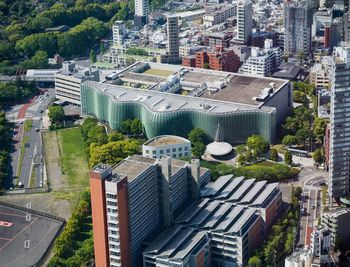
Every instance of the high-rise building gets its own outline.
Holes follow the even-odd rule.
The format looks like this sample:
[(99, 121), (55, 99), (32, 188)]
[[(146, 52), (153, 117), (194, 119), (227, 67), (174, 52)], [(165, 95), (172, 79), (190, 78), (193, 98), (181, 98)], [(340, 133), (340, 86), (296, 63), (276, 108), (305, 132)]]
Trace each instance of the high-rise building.
[(323, 229), (327, 230), (330, 234), (330, 240), (331, 246), (335, 247), (336, 241), (339, 237), (345, 246), (348, 246), (350, 243), (350, 230), (349, 226), (350, 214), (350, 209), (348, 208), (340, 208), (338, 209), (337, 209), (322, 213), (321, 220), (321, 225)]
[(113, 44), (116, 46), (123, 46), (125, 33), (125, 25), (123, 21), (115, 21), (112, 27), (113, 37)]
[(305, 3), (285, 3), (283, 12), (284, 14), (284, 25), (285, 31), (284, 48), (284, 52), (293, 54), (294, 53), (302, 52), (306, 55), (308, 55), (310, 51), (311, 47), (311, 35), (312, 15), (312, 11), (308, 3), (304, 2)]
[(335, 48), (332, 62), (330, 82), (331, 84), (331, 109), (330, 120), (331, 124), (330, 135), (330, 148), (329, 171), (330, 178), (329, 185), (329, 192), (331, 197), (340, 197), (350, 195), (350, 129), (349, 114), (350, 110), (349, 106), (350, 102), (350, 43), (341, 43), (341, 46)]
[(148, 19), (149, 4), (148, 0), (135, 0), (135, 13), (134, 20), (135, 26), (141, 27), (147, 23)]
[(135, 155), (127, 158), (112, 168), (105, 165), (97, 165), (90, 173), (90, 179), (92, 214), (96, 266), (101, 267), (133, 266), (134, 267), (141, 266), (142, 258), (142, 242), (154, 233), (171, 225), (173, 220), (173, 216), (199, 196), (200, 187), (207, 183), (210, 178), (210, 170), (199, 167), (199, 160), (192, 160), (191, 164), (184, 161), (174, 160), (167, 156), (158, 160)]
[(236, 41), (243, 44), (249, 44), (251, 40), (252, 34), (252, 17), (253, 13), (252, 8), (252, 2), (249, 0), (242, 0), (237, 3), (237, 36), (236, 34), (235, 41)]
[(167, 45), (168, 59), (169, 63), (177, 63), (180, 61), (179, 52), (179, 34), (178, 17), (176, 16), (168, 16), (167, 19), (167, 36), (168, 40)]

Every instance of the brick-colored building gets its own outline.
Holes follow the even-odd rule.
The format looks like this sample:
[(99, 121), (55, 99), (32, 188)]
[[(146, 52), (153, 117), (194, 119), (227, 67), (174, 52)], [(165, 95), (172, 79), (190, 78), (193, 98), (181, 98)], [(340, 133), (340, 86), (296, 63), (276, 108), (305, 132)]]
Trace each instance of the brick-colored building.
[(190, 55), (188, 56), (183, 58), (182, 61), (182, 65), (188, 67), (196, 67), (196, 55)]

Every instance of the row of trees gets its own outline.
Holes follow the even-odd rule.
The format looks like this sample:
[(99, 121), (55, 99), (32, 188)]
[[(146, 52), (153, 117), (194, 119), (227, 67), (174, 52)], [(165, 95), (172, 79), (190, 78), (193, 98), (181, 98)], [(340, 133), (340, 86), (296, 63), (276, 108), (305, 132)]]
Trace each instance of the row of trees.
[(8, 173), (9, 154), (11, 146), (11, 127), (10, 123), (6, 120), (5, 114), (4, 112), (0, 112), (0, 188), (3, 183)]
[(94, 251), (93, 241), (90, 229), (89, 235), (82, 234), (91, 227), (92, 222), (91, 215), (91, 210), (90, 193), (87, 189), (81, 195), (77, 208), (67, 223), (64, 230), (55, 242), (53, 251), (54, 255), (47, 266), (57, 267), (64, 266), (78, 267), (83, 265), (85, 266), (93, 259)]
[(285, 256), (291, 254), (292, 250), (293, 251), (295, 235), (296, 235), (300, 212), (299, 201), (302, 192), (301, 188), (293, 189), (292, 203), (290, 207), (289, 212), (282, 217), (272, 228), (268, 237), (262, 247), (262, 248), (257, 251), (256, 255), (250, 258), (248, 262), (248, 267), (253, 267), (272, 266), (276, 264), (282, 260)]
[[(92, 167), (99, 163), (103, 163), (113, 165), (119, 162), (126, 157), (140, 152), (143, 139), (126, 138), (122, 133), (116, 132), (107, 135), (104, 127), (98, 124), (98, 121), (94, 118), (86, 118), (81, 126), (81, 130), (84, 143), (86, 147), (89, 158), (89, 165)], [(138, 136), (142, 133), (143, 126), (139, 120), (135, 119), (136, 120), (127, 120), (123, 122), (121, 127), (126, 134), (130, 134), (130, 132)]]
[(0, 108), (4, 105), (10, 105), (23, 100), (33, 94), (37, 92), (37, 88), (36, 88), (34, 83), (30, 82), (22, 81), (24, 80), (17, 79), (16, 81), (12, 82), (0, 82)]

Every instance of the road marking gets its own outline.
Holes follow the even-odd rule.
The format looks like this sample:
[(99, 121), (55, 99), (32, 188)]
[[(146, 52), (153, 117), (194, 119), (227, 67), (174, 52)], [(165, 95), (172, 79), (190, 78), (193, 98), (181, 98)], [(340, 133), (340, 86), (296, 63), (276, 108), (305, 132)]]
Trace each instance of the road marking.
[(14, 224), (10, 222), (0, 221), (0, 228), (1, 226), (4, 227), (9, 227), (13, 225)]

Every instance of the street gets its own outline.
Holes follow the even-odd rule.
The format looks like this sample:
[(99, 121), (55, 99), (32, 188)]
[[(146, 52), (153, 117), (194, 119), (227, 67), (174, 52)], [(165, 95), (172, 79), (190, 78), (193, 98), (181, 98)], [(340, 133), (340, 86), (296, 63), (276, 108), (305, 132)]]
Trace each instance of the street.
[[(16, 105), (6, 111), (6, 117), (11, 121), (15, 123), (15, 128), (13, 140), (13, 149), (11, 153), (11, 161), (12, 175), (5, 184), (5, 188), (9, 189), (14, 186), (16, 182), (13, 178), (18, 177), (17, 185), (21, 183), (24, 188), (37, 187), (41, 187), (43, 184), (43, 161), (44, 163), (41, 136), (40, 132), (42, 127), (42, 119), (45, 111), (49, 104), (54, 98), (54, 90), (50, 88), (47, 92), (34, 98), (28, 103), (21, 105)], [(29, 131), (25, 132), (24, 129), (24, 122), (27, 118), (32, 120), (32, 125)], [(24, 144), (22, 144), (22, 140), (28, 141)], [(22, 156), (21, 155), (21, 149), (23, 149)], [(31, 182), (31, 177), (35, 180)]]

